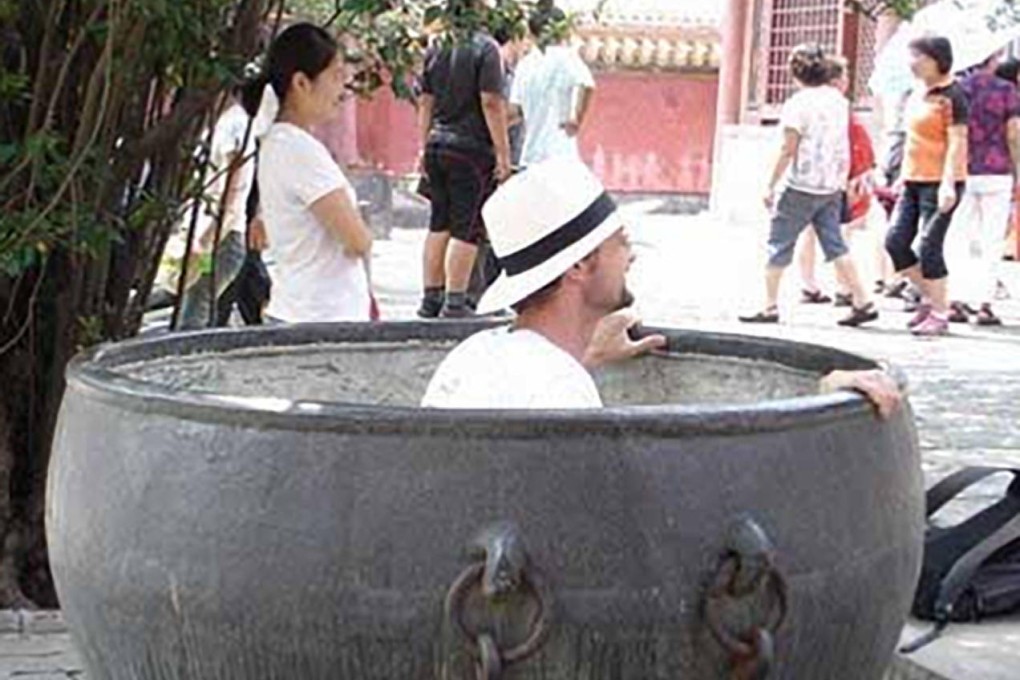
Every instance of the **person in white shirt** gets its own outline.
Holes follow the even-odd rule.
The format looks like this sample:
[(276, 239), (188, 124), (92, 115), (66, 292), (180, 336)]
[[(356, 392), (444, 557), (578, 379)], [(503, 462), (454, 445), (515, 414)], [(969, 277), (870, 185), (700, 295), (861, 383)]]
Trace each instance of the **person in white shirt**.
[(513, 118), (523, 118), (525, 134), (521, 165), (525, 167), (552, 158), (562, 156), (578, 159), (580, 155), (577, 137), (589, 113), (595, 90), (595, 83), (592, 73), (575, 49), (553, 37), (557, 26), (565, 18), (561, 10), (554, 8), (548, 12), (538, 12), (529, 22), (530, 30), (538, 44), (520, 63), (516, 71), (510, 97)]
[(212, 178), (206, 193), (208, 201), (199, 212), (196, 254), (215, 256), (215, 277), (212, 271), (206, 271), (186, 290), (181, 307), (179, 330), (195, 330), (210, 326), (214, 298), (219, 300), (237, 277), (246, 258), (247, 203), (255, 178), (255, 160), (256, 140), (266, 130), (251, 120), (259, 110), (260, 83), (245, 83), (232, 94), (227, 108), (217, 121), (211, 133), (208, 177)]
[[(505, 271), (481, 300), (479, 311), (485, 313), (511, 306), (519, 314), (513, 326), (482, 331), (466, 340), (446, 357), (433, 376), (421, 403), (427, 409), (591, 409), (603, 406), (590, 370), (664, 347), (666, 339), (658, 334), (632, 341), (628, 333), (640, 320), (630, 309), (633, 299), (625, 281), (633, 256), (623, 220), (599, 181), (583, 163), (560, 157), (535, 165), (508, 180), (482, 209), (492, 243)], [(823, 380), (823, 389), (854, 389), (867, 393), (884, 415), (892, 414), (901, 399), (896, 384), (881, 371), (834, 373)]]
[(270, 47), (265, 74), (280, 103), (280, 114), (261, 144), (258, 173), (261, 211), (273, 265), (273, 288), (266, 316), (271, 321), (286, 323), (369, 321), (371, 317), (371, 298), (368, 269), (372, 238), (359, 213), (355, 191), (324, 145), (310, 133), (312, 128), (336, 116), (346, 87), (343, 65), (336, 42), (328, 32), (311, 24), (296, 24), (279, 35)]
[[(783, 273), (791, 263), (798, 238), (804, 229), (812, 224), (827, 261), (832, 262), (842, 283), (849, 289), (853, 302), (852, 311), (838, 323), (845, 327), (854, 327), (877, 320), (879, 315), (863, 287), (841, 231), (842, 202), (850, 169), (849, 102), (839, 90), (831, 85), (832, 75), (830, 59), (822, 48), (813, 43), (794, 47), (790, 57), (790, 73), (800, 89), (784, 104), (781, 120), (783, 143), (763, 200), (772, 214), (768, 244), (769, 256), (765, 279), (766, 301), (763, 311), (739, 317), (744, 323), (773, 324), (779, 322), (778, 297)], [(781, 181), (785, 185), (777, 200), (776, 190)]]
[(596, 408), (602, 404), (589, 371), (609, 361), (663, 347), (665, 339), (658, 335), (633, 343), (624, 332), (638, 321), (631, 312), (612, 315), (629, 307), (633, 299), (626, 287), (626, 273), (633, 259), (628, 238), (614, 204), (590, 170), (577, 160), (558, 158), (536, 165), (509, 180), (482, 209), (494, 248), (505, 271), (481, 299), (479, 311), (485, 313), (512, 306), (519, 316), (514, 327), (483, 331), (457, 347), (436, 371), (422, 403), (429, 408), (507, 408), (511, 409)]

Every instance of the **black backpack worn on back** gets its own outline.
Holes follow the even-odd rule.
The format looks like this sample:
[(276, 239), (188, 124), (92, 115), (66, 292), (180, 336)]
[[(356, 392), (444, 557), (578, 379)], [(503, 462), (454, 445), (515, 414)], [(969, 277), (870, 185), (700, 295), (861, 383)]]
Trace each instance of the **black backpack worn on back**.
[(944, 479), (928, 491), (926, 498), (926, 512), (929, 519), (962, 491), (996, 473), (1010, 472), (1015, 476), (1004, 498), (957, 525), (943, 528), (930, 525), (926, 533), (922, 573), (912, 607), (913, 616), (936, 623), (935, 630), (903, 648), (901, 652), (910, 653), (935, 640), (950, 622), (973, 622), (986, 618), (1020, 611), (1020, 469), (977, 467), (964, 469)]

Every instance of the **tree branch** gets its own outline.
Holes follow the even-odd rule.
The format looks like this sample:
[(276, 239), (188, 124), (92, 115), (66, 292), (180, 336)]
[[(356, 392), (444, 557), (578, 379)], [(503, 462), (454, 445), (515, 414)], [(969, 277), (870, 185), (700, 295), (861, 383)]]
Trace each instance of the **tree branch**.
[(0, 357), (2, 357), (19, 343), (31, 326), (35, 318), (34, 311), (43, 280), (45, 279), (45, 261), (40, 266), (28, 303), (27, 312), (23, 323), (17, 333), (6, 343), (0, 347)]
[(42, 39), (40, 45), (40, 50), (35, 79), (35, 85), (32, 97), (32, 103), (24, 132), (24, 139), (28, 138), (36, 131), (43, 108), (44, 97), (49, 81), (47, 75), (51, 69), (50, 60), (50, 54), (54, 38), (53, 34), (58, 28), (61, 23), (56, 19), (63, 11), (67, 0), (52, 0), (47, 15)]
[[(206, 114), (213, 105), (222, 90), (223, 83), (211, 82), (187, 92), (168, 117), (162, 120), (139, 140), (127, 143), (115, 164), (113, 175), (115, 185), (136, 174), (144, 161), (160, 150), (178, 141), (190, 123)], [(260, 18), (267, 0), (243, 0), (237, 14), (237, 19), (223, 39), (226, 53), (239, 55), (244, 58), (252, 58), (257, 48), (257, 38)]]
[[(112, 65), (113, 37), (116, 33), (112, 28), (108, 33), (106, 45), (101, 63), (104, 67), (104, 76), (105, 86), (99, 102), (99, 113), (89, 139), (78, 152), (61, 185), (47, 203), (43, 209), (20, 234), (15, 234), (13, 239), (1, 249), (12, 248), (17, 248), (30, 239), (33, 233), (55, 208), (59, 204), (75, 176), (82, 166), (87, 158), (89, 149), (95, 142), (102, 128), (103, 120), (107, 108), (108, 98), (112, 76)], [(74, 145), (78, 147), (78, 138)]]

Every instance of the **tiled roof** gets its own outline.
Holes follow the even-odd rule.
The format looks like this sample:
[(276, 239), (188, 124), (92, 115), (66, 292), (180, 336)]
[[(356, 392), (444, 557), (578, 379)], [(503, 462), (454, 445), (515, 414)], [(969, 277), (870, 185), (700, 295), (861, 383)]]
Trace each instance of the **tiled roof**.
[[(596, 23), (590, 16), (582, 22), (574, 41), (584, 59), (593, 66), (604, 69), (655, 70), (712, 70), (718, 68), (720, 60), (720, 22), (723, 3), (712, 0), (609, 0)], [(588, 12), (598, 6), (598, 0), (559, 0), (558, 5), (567, 11)]]
[(618, 26), (596, 26), (583, 28), (575, 38), (574, 42), (585, 61), (598, 68), (609, 69), (678, 71), (676, 70), (713, 70), (719, 68), (720, 56), (720, 41), (718, 32), (713, 29), (642, 28), (637, 30)]
[[(724, 3), (717, 0), (608, 0), (602, 9), (601, 23), (616, 26), (702, 27), (718, 28), (721, 22)], [(594, 11), (599, 5), (599, 0), (558, 0), (557, 5), (566, 10), (585, 13)]]

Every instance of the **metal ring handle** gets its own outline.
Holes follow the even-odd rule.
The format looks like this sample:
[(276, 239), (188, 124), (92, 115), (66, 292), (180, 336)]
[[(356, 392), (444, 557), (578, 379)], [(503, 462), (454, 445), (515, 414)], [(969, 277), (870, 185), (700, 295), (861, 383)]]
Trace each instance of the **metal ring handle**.
[[(445, 606), (448, 618), (467, 648), (476, 659), (482, 659), (485, 647), (478, 641), (489, 636), (485, 634), (477, 635), (470, 632), (463, 621), (463, 604), (467, 595), (473, 587), (481, 588), (482, 580), (486, 566), (484, 562), (478, 562), (467, 567), (458, 577), (448, 591)], [(503, 665), (511, 665), (525, 660), (535, 654), (542, 647), (549, 625), (549, 609), (548, 596), (528, 572), (524, 571), (522, 575), (522, 586), (526, 586), (534, 594), (538, 604), (538, 610), (529, 625), (531, 632), (524, 642), (509, 649), (498, 653)]]
[[(776, 566), (775, 549), (771, 541), (759, 524), (749, 517), (742, 517), (731, 525), (725, 548), (720, 558), (717, 569), (707, 589), (703, 603), (703, 616), (707, 627), (716, 641), (729, 656), (732, 680), (760, 680), (769, 677), (775, 659), (775, 634), (787, 618), (789, 603), (789, 588), (786, 578)], [(760, 621), (738, 632), (732, 632), (724, 624), (724, 604), (737, 602), (763, 595), (769, 598), (768, 609)]]
[[(720, 606), (724, 599), (733, 599), (728, 589), (731, 576), (736, 569), (736, 562), (734, 558), (727, 558), (720, 570), (718, 582), (709, 590), (705, 605), (705, 621), (714, 638), (730, 655), (743, 657), (754, 654), (758, 639), (743, 640), (731, 635), (722, 624)], [(768, 619), (757, 630), (763, 630), (772, 635), (776, 633), (786, 619), (788, 612), (788, 586), (784, 576), (776, 569), (772, 567), (766, 575), (770, 591), (774, 596), (776, 604), (770, 608)]]

